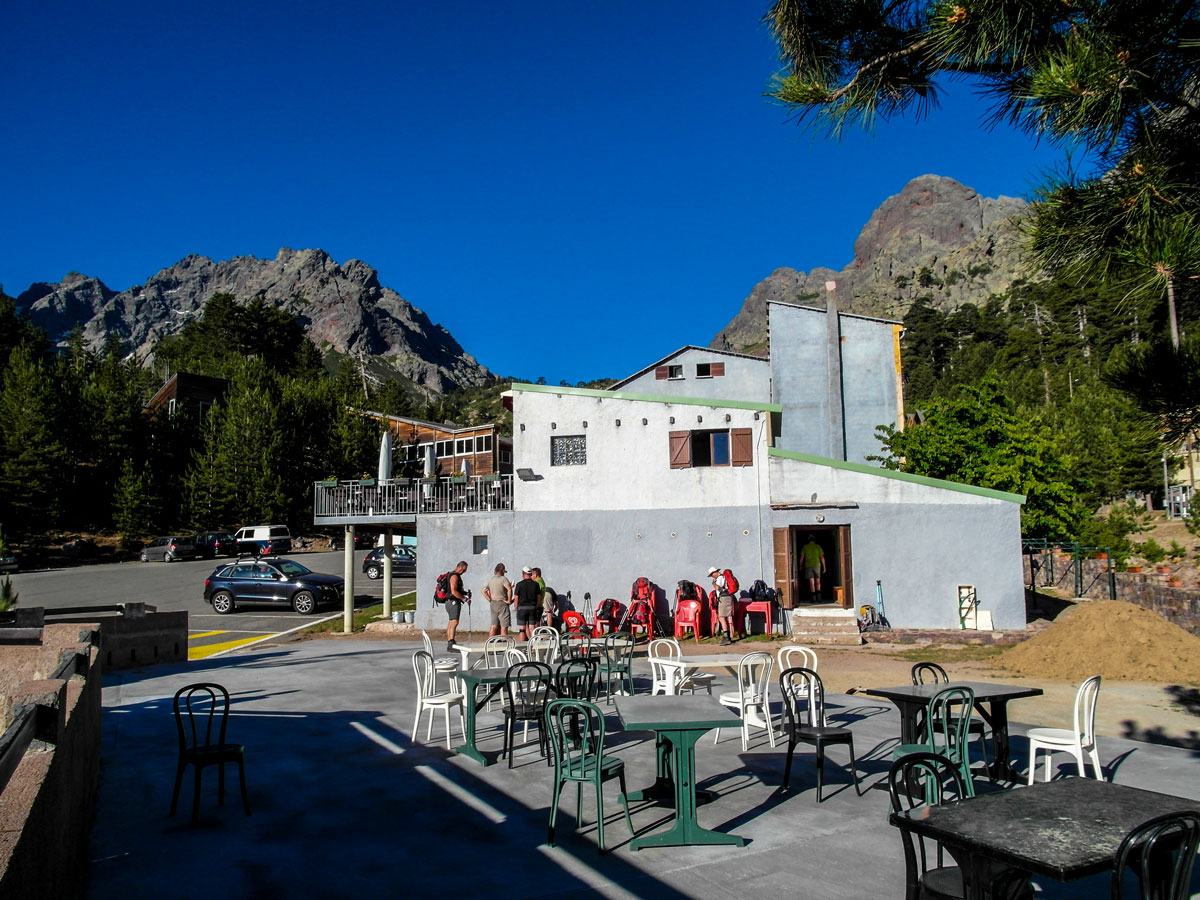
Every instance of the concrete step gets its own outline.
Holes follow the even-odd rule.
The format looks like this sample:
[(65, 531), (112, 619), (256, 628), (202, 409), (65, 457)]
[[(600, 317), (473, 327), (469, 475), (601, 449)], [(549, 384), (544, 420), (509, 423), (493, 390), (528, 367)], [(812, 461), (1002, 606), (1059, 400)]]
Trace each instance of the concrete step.
[(821, 605), (798, 608), (792, 611), (791, 619), (794, 639), (799, 643), (845, 645), (850, 646), (862, 644), (862, 639), (858, 628), (856, 615), (853, 611), (832, 605)]

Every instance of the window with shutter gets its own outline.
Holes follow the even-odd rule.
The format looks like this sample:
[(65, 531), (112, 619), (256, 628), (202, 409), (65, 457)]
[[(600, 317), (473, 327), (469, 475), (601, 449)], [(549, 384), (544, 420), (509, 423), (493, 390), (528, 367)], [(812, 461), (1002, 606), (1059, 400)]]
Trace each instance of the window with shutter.
[(655, 376), (656, 380), (666, 380), (669, 376), (669, 367), (664, 365), (656, 367), (655, 372)]
[(710, 364), (710, 375), (713, 377), (720, 377), (725, 375), (725, 364), (722, 362), (715, 362)]

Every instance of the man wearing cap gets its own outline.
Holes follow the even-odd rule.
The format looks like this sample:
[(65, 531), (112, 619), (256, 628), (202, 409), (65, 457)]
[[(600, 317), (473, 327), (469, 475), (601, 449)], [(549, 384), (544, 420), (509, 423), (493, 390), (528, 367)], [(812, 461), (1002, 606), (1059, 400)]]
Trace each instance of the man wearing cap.
[(731, 635), (733, 634), (732, 626), (734, 609), (734, 598), (726, 582), (724, 575), (716, 566), (709, 568), (708, 574), (712, 580), (713, 587), (717, 594), (717, 612), (719, 625), (724, 633), (720, 642), (721, 645), (728, 645), (732, 643)]
[(502, 562), (494, 567), (494, 574), (485, 587), (483, 592), (485, 597), (489, 602), (491, 610), (491, 625), (488, 636), (507, 635), (511, 627), (511, 619), (510, 608), (513, 601), (513, 594), (511, 582), (506, 578), (506, 567)]
[(540, 593), (538, 584), (533, 577), (533, 571), (528, 565), (522, 568), (522, 578), (513, 588), (513, 595), (515, 599), (517, 624), (521, 641), (530, 639), (533, 628), (537, 626), (539, 614), (539, 599)]

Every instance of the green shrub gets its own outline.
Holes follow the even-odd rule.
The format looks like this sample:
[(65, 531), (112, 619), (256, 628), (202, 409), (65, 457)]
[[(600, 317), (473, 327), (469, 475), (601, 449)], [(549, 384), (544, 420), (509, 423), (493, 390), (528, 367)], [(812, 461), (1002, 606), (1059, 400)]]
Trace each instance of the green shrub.
[(1144, 558), (1150, 563), (1158, 563), (1163, 561), (1167, 556), (1167, 551), (1152, 538), (1151, 538), (1136, 547), (1137, 553)]
[(1167, 550), (1167, 556), (1173, 559), (1179, 559), (1185, 557), (1187, 553), (1186, 548), (1177, 541), (1173, 540)]
[(16, 591), (13, 587), (10, 578), (6, 575), (0, 585), (0, 612), (4, 612), (16, 606), (18, 602), (18, 595)]

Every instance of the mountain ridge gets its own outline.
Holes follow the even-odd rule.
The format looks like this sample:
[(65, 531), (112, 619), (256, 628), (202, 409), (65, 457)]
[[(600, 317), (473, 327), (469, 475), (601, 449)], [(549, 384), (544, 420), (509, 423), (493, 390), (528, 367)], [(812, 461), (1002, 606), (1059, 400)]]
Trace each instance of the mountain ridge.
[(155, 342), (200, 315), (205, 302), (215, 293), (229, 293), (243, 303), (257, 298), (297, 315), (312, 342), (323, 352), (346, 356), (364, 355), (387, 366), (426, 395), (442, 395), (455, 388), (481, 385), (495, 377), (459, 345), (449, 332), (392, 289), (380, 285), (377, 272), (357, 258), (339, 264), (321, 249), (281, 249), (273, 260), (241, 255), (221, 262), (193, 253), (125, 291), (112, 291), (99, 280), (72, 271), (58, 284), (37, 283), (17, 297), (17, 306), (58, 342), (77, 324), (82, 326), (86, 345), (99, 349), (110, 334), (116, 334), (139, 360), (151, 361)]

